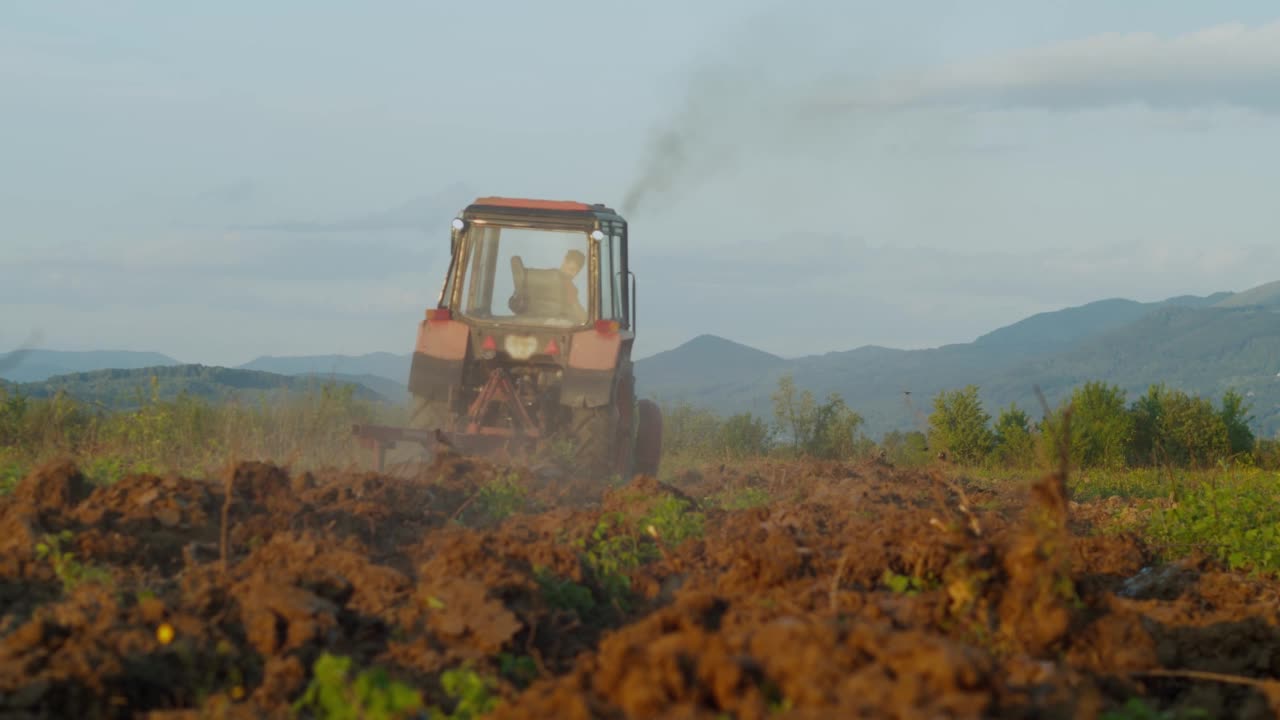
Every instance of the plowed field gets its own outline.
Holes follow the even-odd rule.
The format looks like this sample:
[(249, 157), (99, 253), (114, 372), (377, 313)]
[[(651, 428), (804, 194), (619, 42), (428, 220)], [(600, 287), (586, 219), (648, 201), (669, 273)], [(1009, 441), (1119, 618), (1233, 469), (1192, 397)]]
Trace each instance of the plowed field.
[[(1123, 502), (1072, 503), (1058, 475), (994, 487), (969, 482), (962, 474), (898, 470), (884, 465), (771, 464), (710, 468), (665, 485), (644, 477), (619, 487), (604, 488), (453, 457), (400, 474), (291, 474), (276, 466), (245, 462), (214, 481), (139, 475), (107, 487), (92, 487), (72, 465), (50, 466), (30, 475), (0, 506), (0, 717), (284, 717), (304, 697), (322, 653), (350, 659), (352, 671), (382, 667), (389, 678), (418, 692), (425, 707), (465, 717), (470, 699), (487, 699), (494, 718), (1026, 717), (1151, 717), (1123, 707), (1136, 698), (1156, 710), (1202, 710), (1212, 717), (1275, 717), (1280, 698), (1268, 679), (1280, 677), (1280, 584), (1259, 582), (1198, 560), (1159, 566), (1141, 538), (1115, 530)], [(456, 685), (460, 676), (480, 683), (470, 695)]]

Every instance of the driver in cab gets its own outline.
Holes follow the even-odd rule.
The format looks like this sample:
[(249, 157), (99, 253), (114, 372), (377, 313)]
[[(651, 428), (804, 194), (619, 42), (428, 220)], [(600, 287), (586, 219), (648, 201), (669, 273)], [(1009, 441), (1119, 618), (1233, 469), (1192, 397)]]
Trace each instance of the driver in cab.
[(560, 319), (578, 325), (585, 324), (588, 318), (587, 309), (580, 303), (578, 290), (573, 281), (585, 265), (586, 256), (580, 250), (568, 250), (559, 268), (527, 269), (519, 255), (511, 257), (511, 263), (515, 289), (508, 303), (510, 309), (518, 315)]

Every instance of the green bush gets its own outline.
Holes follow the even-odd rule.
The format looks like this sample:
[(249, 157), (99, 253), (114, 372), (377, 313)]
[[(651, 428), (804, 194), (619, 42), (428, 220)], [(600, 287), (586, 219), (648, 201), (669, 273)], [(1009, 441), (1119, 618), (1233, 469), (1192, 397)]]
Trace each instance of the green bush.
[(1031, 430), (1031, 424), (1028, 415), (1015, 404), (1011, 404), (1008, 408), (1002, 410), (995, 424), (993, 458), (999, 465), (1007, 467), (1027, 468), (1033, 466), (1036, 460), (1036, 440)]
[(723, 431), (720, 419), (709, 410), (695, 408), (687, 403), (681, 403), (676, 405), (663, 408), (663, 449), (666, 454), (680, 456), (694, 456), (707, 458), (716, 456)]
[(772, 443), (772, 433), (766, 422), (750, 413), (732, 415), (723, 425), (720, 435), (722, 447), (726, 456), (732, 459), (738, 460), (749, 457), (757, 457), (767, 455)]
[(961, 390), (940, 392), (933, 400), (934, 410), (929, 417), (929, 445), (945, 452), (955, 462), (966, 464), (979, 464), (989, 455), (995, 445), (995, 436), (987, 425), (991, 417), (983, 410), (976, 386), (970, 385)]
[[(1043, 438), (1050, 457), (1060, 457), (1063, 442), (1068, 443), (1070, 460), (1079, 468), (1123, 468), (1135, 435), (1134, 418), (1126, 406), (1124, 389), (1098, 382), (1089, 382), (1074, 390), (1068, 400), (1044, 422)], [(1070, 412), (1070, 437), (1064, 437), (1064, 425), (1068, 408)]]
[(918, 467), (926, 465), (931, 461), (927, 437), (923, 432), (917, 431), (904, 432), (895, 430), (885, 434), (881, 441), (881, 447), (887, 460), (896, 466), (913, 467)]
[(1256, 444), (1256, 438), (1248, 423), (1254, 419), (1249, 413), (1252, 408), (1252, 404), (1246, 402), (1245, 398), (1234, 390), (1229, 390), (1222, 396), (1220, 416), (1226, 429), (1229, 451), (1234, 456), (1245, 456), (1251, 454)]
[(791, 375), (781, 378), (773, 396), (775, 425), (779, 433), (790, 441), (789, 452), (794, 455), (836, 460), (847, 460), (869, 452), (873, 444), (859, 432), (865, 420), (850, 408), (838, 393), (831, 393), (823, 404), (819, 404), (809, 390), (799, 391)]

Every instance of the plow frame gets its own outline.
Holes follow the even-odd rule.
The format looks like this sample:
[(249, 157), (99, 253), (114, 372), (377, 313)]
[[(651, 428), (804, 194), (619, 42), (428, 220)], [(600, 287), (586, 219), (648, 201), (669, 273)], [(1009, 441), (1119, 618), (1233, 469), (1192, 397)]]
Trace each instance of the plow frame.
[[(426, 449), (439, 445), (451, 447), (462, 453), (473, 454), (489, 452), (504, 446), (509, 448), (512, 442), (527, 446), (535, 443), (545, 435), (545, 429), (535, 422), (519, 399), (508, 372), (500, 367), (490, 371), (488, 379), (467, 409), (467, 414), (460, 423), (454, 421), (455, 427), (448, 430), (415, 428), (368, 424), (354, 424), (351, 431), (361, 446), (372, 452), (377, 472), (385, 471), (386, 451), (403, 442), (414, 442)], [(508, 411), (515, 427), (506, 427), (484, 424), (484, 419), (495, 402)], [(455, 429), (461, 423), (463, 429)]]

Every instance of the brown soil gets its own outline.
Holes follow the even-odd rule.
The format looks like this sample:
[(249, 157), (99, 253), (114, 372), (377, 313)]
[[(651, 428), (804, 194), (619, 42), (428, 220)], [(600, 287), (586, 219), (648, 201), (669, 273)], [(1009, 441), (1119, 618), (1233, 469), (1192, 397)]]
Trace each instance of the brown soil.
[[(272, 465), (245, 462), (215, 481), (141, 475), (95, 489), (69, 464), (41, 468), (0, 503), (0, 716), (102, 718), (152, 716), (284, 717), (311, 680), (313, 664), (324, 652), (350, 657), (358, 668), (380, 667), (447, 712), (456, 704), (441, 684), (444, 671), (465, 666), (496, 680), (497, 718), (1096, 717), (1138, 696), (1157, 709), (1202, 709), (1212, 717), (1276, 717), (1280, 704), (1271, 682), (1280, 677), (1280, 584), (1251, 580), (1196, 559), (1160, 567), (1137, 536), (1098, 532), (1111, 509), (1069, 502), (1060, 476), (991, 491), (961, 479), (886, 467), (784, 463), (708, 468), (665, 484), (646, 477), (612, 490), (455, 456), (397, 475), (337, 473), (295, 475)], [(660, 518), (682, 503), (703, 516), (702, 532), (680, 543)], [(492, 489), (519, 488), (520, 512), (501, 519)], [(766, 505), (731, 511), (733, 497), (769, 497)], [(61, 534), (65, 561), (36, 550)], [(605, 556), (639, 561), (612, 568), (590, 561)]]

